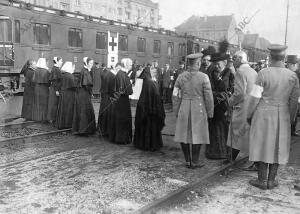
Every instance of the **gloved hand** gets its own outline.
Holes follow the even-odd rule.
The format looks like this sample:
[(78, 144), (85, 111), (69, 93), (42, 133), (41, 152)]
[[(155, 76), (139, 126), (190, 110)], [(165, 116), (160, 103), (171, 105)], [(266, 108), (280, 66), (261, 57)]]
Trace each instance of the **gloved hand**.
[(59, 91), (56, 91), (56, 96), (60, 96)]

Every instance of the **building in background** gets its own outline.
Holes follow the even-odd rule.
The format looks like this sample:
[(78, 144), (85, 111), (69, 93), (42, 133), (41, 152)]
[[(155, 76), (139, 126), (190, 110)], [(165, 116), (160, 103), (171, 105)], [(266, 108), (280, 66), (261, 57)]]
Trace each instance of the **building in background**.
[(267, 50), (267, 48), (270, 44), (270, 42), (266, 39), (262, 37), (259, 37), (259, 34), (252, 34), (248, 33), (243, 36), (243, 38), (242, 47), (247, 48), (255, 48), (260, 49)]
[(92, 16), (101, 17), (108, 19), (145, 26), (156, 28), (160, 27), (159, 26), (159, 4), (155, 3), (150, 0), (25, 0), (25, 2), (42, 6), (51, 7), (58, 9), (73, 12), (79, 12), (84, 14), (88, 14)]
[(181, 24), (175, 28), (176, 32), (180, 34), (186, 34), (196, 36), (201, 38), (215, 41), (219, 41), (225, 39), (226, 39), (232, 44), (238, 44), (239, 42), (238, 36), (236, 33), (236, 29), (237, 25), (235, 19), (233, 15), (215, 16), (197, 16), (193, 15)]

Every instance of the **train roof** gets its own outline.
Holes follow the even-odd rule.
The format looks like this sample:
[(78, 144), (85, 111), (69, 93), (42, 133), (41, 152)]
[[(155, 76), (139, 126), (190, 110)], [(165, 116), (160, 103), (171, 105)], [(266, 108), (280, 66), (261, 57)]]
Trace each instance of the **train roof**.
[[(209, 40), (186, 34), (178, 34), (177, 32), (169, 30), (162, 28), (155, 28), (128, 23), (107, 19), (101, 17), (97, 17), (84, 14), (77, 12), (71, 12), (57, 9), (53, 8), (40, 6), (25, 2), (16, 0), (0, 0), (0, 5), (9, 6), (26, 10), (29, 10), (41, 13), (57, 15), (70, 18), (77, 19), (83, 21), (98, 23), (100, 24), (117, 26), (131, 30), (138, 30), (146, 32), (151, 32), (169, 36), (179, 37), (193, 40), (197, 42), (207, 43), (209, 45), (217, 45), (218, 41)], [(247, 49), (256, 50), (263, 52), (270, 52), (267, 50), (259, 49), (255, 48), (251, 48), (247, 47)], [(230, 47), (236, 48), (240, 47), (238, 45), (230, 44)]]

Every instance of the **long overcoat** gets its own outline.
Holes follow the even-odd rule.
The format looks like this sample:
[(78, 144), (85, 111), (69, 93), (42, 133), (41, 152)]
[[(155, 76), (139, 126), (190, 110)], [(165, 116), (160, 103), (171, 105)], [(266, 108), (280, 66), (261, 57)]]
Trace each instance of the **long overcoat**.
[(278, 62), (270, 67), (264, 69), (259, 72), (256, 82), (251, 93), (251, 97), (248, 110), (248, 118), (250, 118), (253, 114), (250, 131), (250, 146), (249, 157), (250, 161), (260, 161), (271, 164), (275, 163), (284, 164), (288, 162), (289, 157), (291, 134), (291, 122), (296, 113), (297, 107), (297, 103), (299, 96), (299, 83), (295, 73), (285, 68), (283, 63)]
[(174, 139), (176, 142), (194, 144), (209, 144), (208, 117), (211, 118), (213, 117), (214, 105), (213, 97), (210, 83), (209, 79), (207, 75), (198, 71), (185, 71), (181, 74), (180, 74), (175, 83), (173, 95), (177, 95), (176, 91), (179, 91), (179, 94), (181, 94), (181, 103), (179, 108), (177, 120), (176, 125), (175, 137)]
[(243, 153), (248, 154), (249, 152), (249, 134), (250, 126), (247, 122), (247, 111), (250, 94), (255, 83), (257, 76), (257, 72), (253, 69), (247, 64), (242, 64), (237, 70), (235, 77), (234, 90), (234, 94), (230, 97), (229, 102), (230, 107), (233, 107), (232, 114), (231, 122), (229, 126), (229, 131), (228, 135), (227, 146), (232, 147), (239, 150)]

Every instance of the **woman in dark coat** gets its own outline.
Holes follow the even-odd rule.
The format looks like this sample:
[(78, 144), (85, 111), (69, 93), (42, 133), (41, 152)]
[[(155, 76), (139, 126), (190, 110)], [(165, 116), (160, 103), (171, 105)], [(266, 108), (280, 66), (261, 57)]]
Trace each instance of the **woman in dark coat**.
[(62, 58), (58, 57), (54, 57), (53, 61), (54, 65), (50, 73), (49, 80), (50, 84), (49, 91), (48, 110), (47, 118), (50, 123), (54, 123), (56, 118), (57, 111), (59, 98), (60, 93), (61, 81), (61, 73), (60, 69), (63, 63), (63, 62)]
[(74, 73), (76, 88), (75, 106), (74, 111), (74, 115), (72, 127), (73, 134), (86, 135), (91, 135), (95, 133), (96, 129), (95, 115), (94, 110), (91, 99), (92, 93), (92, 86), (93, 88), (92, 79), (90, 73), (91, 69), (93, 65), (93, 60), (87, 57), (83, 58), (84, 66), (80, 72), (76, 72)]
[(227, 140), (229, 124), (228, 115), (228, 99), (233, 92), (234, 86), (234, 76), (229, 68), (226, 68), (226, 61), (227, 56), (216, 53), (212, 55), (212, 60), (215, 65), (212, 75), (211, 80), (211, 84), (213, 93), (214, 101), (214, 116), (209, 124), (209, 130), (210, 144), (206, 148), (206, 157), (210, 159), (227, 159)]
[(163, 103), (161, 99), (159, 91), (159, 87), (156, 76), (158, 74), (155, 74), (156, 70), (154, 68), (151, 72), (151, 76), (145, 69), (139, 78), (143, 79), (143, 84), (141, 94), (138, 101), (136, 110), (135, 125), (134, 139), (133, 144), (134, 142), (135, 147), (142, 149), (142, 150), (153, 151), (159, 150), (163, 145), (162, 137), (161, 132), (164, 126), (165, 114)]
[(61, 76), (61, 84), (59, 100), (58, 107), (56, 122), (56, 125), (58, 129), (63, 129), (72, 128), (73, 117), (74, 113), (75, 96), (76, 90), (75, 83), (73, 73), (75, 68), (72, 63), (67, 61), (64, 65), (61, 70), (62, 71)]
[(127, 144), (131, 143), (132, 139), (132, 122), (131, 109), (129, 97), (133, 92), (131, 83), (123, 64), (121, 63), (117, 63), (116, 68), (117, 73), (115, 77), (115, 88), (113, 98), (115, 101), (112, 106), (111, 123), (108, 125), (110, 126), (109, 131), (109, 140), (116, 143), (121, 144)]
[(49, 77), (50, 73), (48, 68), (47, 66), (47, 62), (45, 58), (40, 58), (37, 63), (37, 67), (35, 71), (33, 76), (34, 88), (34, 104), (32, 109), (33, 113), (33, 120), (36, 121), (41, 121), (46, 122), (47, 120), (48, 105), (49, 89)]
[(33, 79), (34, 71), (36, 68), (36, 62), (31, 59), (29, 59), (23, 67), (20, 73), (21, 74), (23, 74), (25, 78), (25, 85), (23, 97), (23, 103), (22, 108), (21, 117), (26, 119), (27, 120), (32, 120), (33, 116), (33, 111), (32, 111), (34, 100), (34, 86)]
[(102, 73), (101, 76), (101, 83), (102, 81), (101, 88), (101, 99), (99, 112), (98, 119), (98, 130), (101, 137), (107, 137), (109, 136), (109, 132), (111, 119), (111, 113), (113, 105), (112, 100), (109, 98), (113, 97), (113, 95), (115, 88), (115, 74), (110, 70), (112, 69), (108, 69), (104, 68)]

